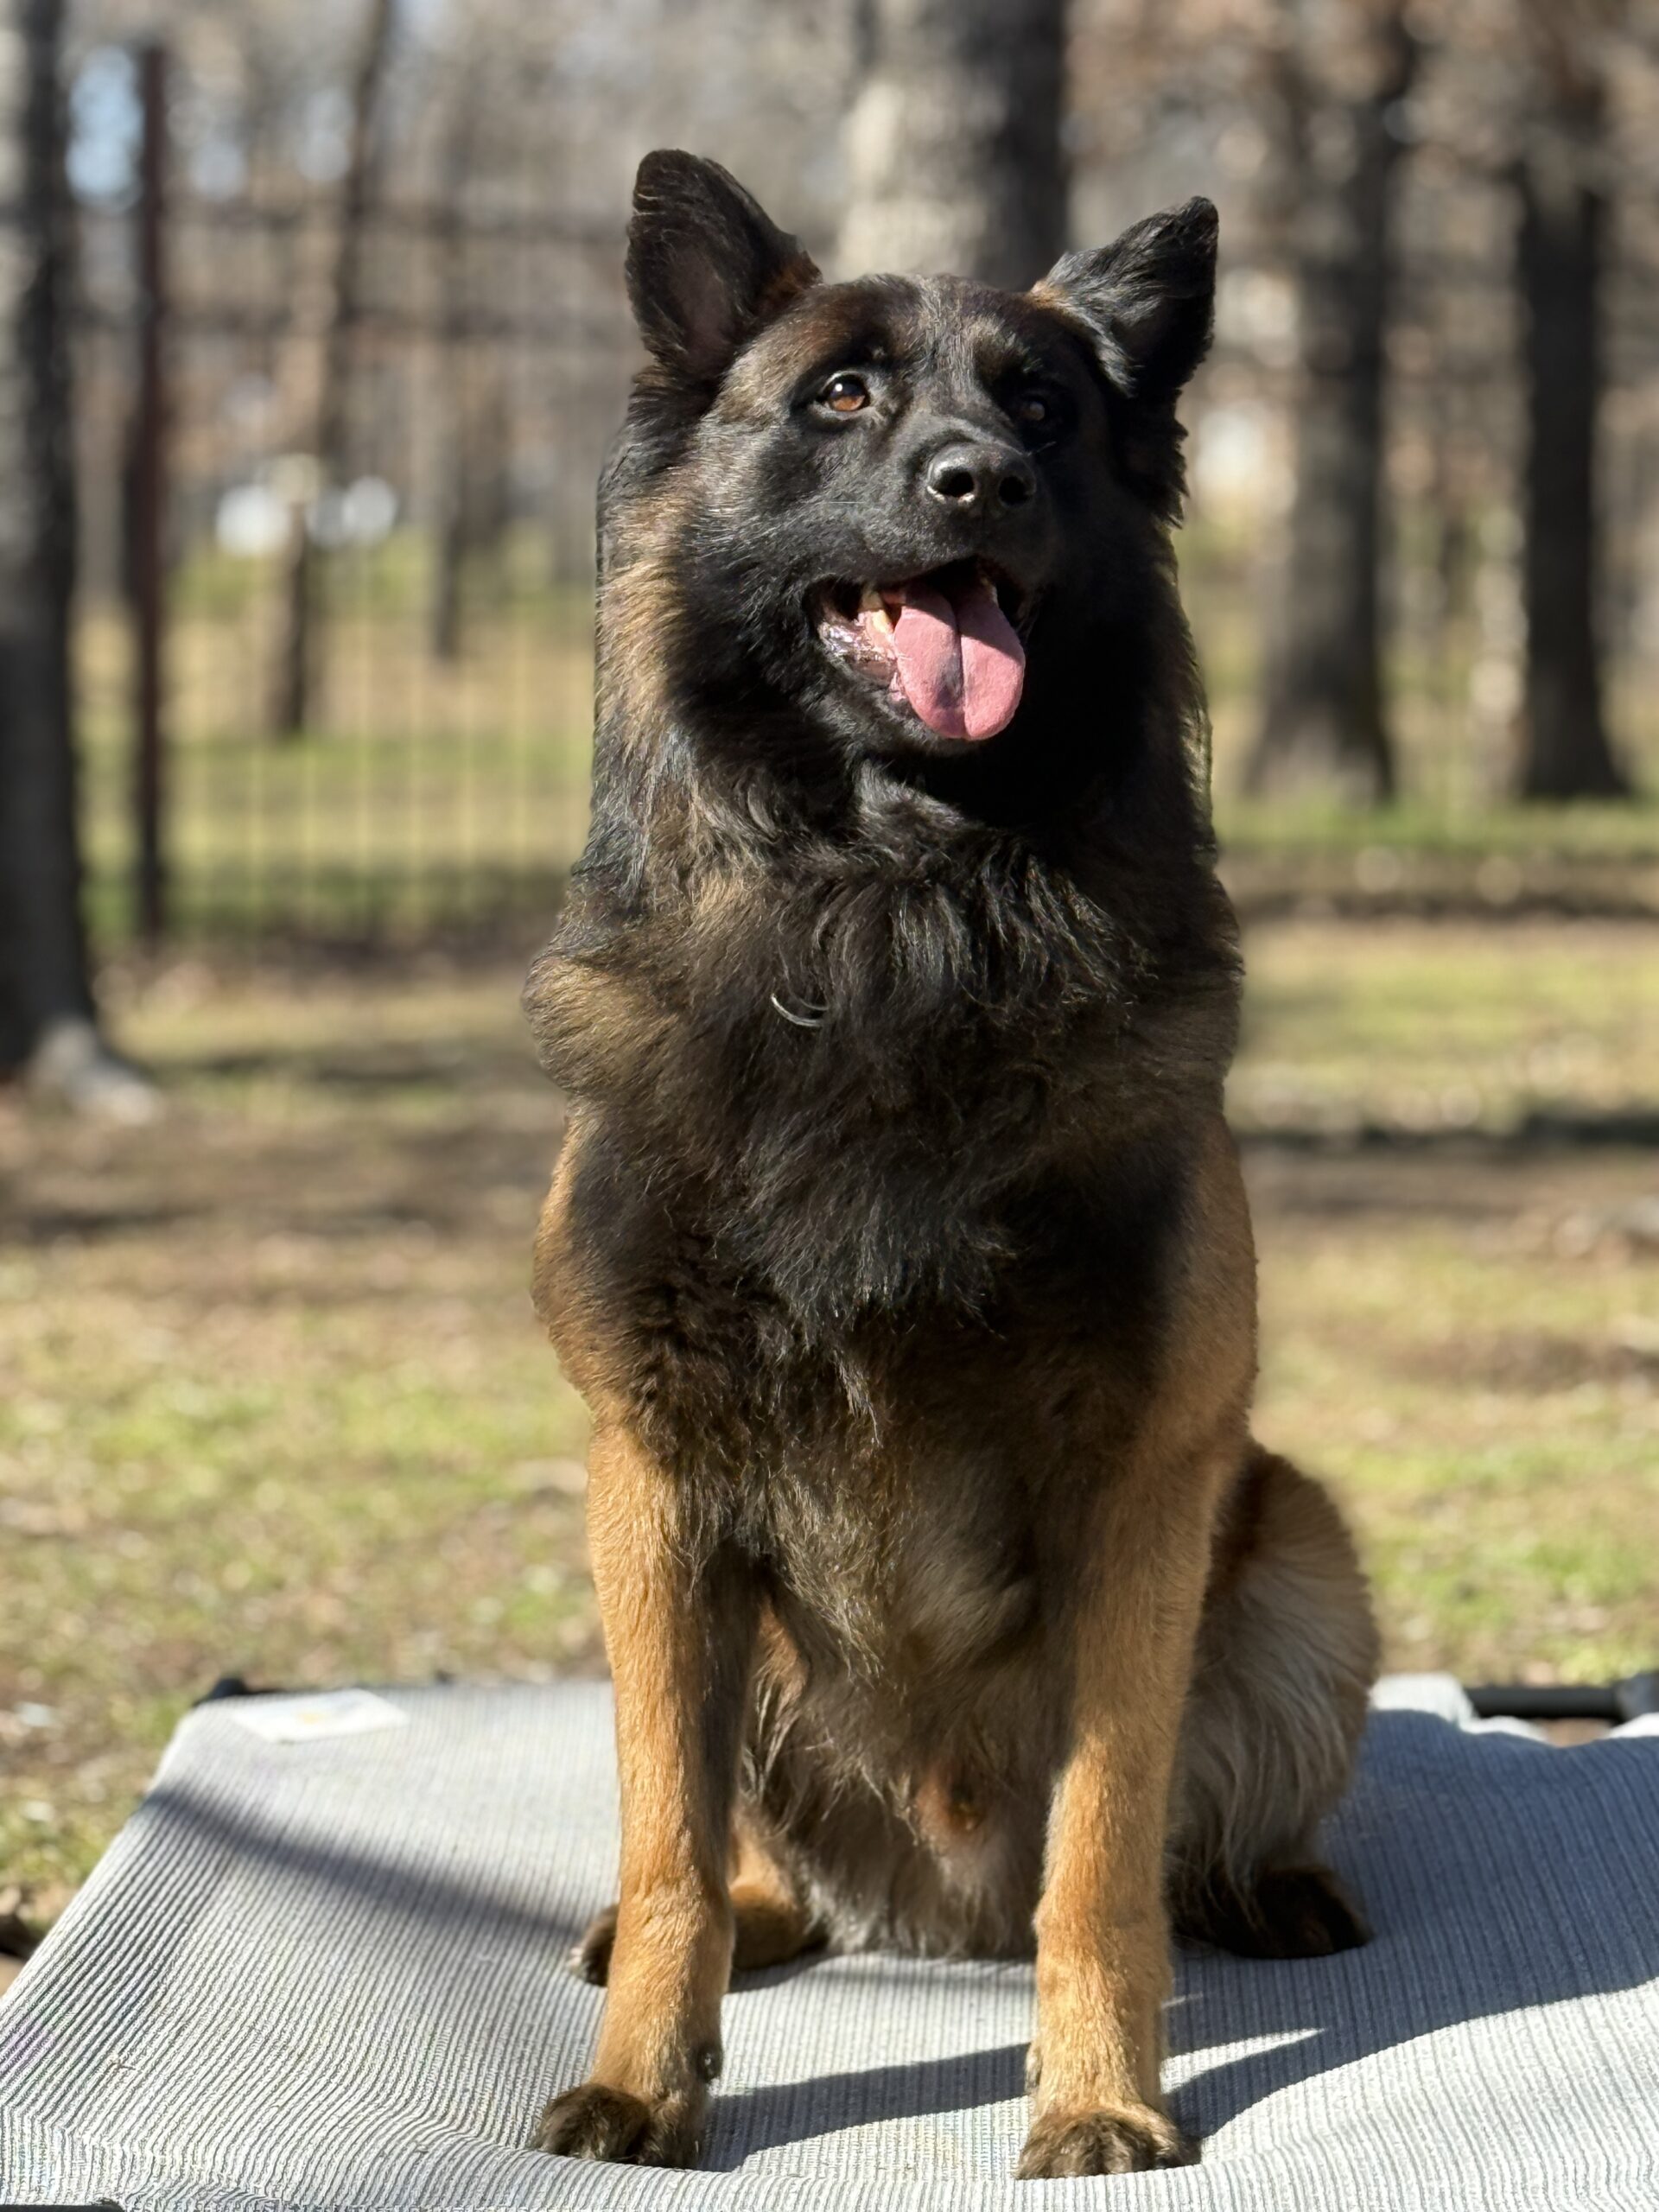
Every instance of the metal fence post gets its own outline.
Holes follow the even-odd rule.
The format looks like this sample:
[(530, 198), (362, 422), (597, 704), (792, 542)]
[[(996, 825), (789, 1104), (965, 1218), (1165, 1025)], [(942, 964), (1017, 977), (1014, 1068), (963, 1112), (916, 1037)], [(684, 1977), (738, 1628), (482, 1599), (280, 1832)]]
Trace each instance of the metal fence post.
[(131, 533), (135, 708), (136, 919), (139, 935), (149, 944), (160, 941), (167, 920), (164, 830), (166, 778), (163, 686), (166, 609), (166, 477), (167, 460), (165, 193), (167, 180), (167, 55), (163, 46), (148, 41), (138, 51), (142, 131), (137, 207), (137, 389), (133, 459)]

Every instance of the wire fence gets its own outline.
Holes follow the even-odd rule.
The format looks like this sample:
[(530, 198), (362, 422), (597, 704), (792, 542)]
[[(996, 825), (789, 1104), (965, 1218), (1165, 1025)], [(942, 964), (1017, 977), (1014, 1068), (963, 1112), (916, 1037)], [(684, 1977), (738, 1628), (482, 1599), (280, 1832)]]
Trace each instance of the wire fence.
[[(538, 927), (555, 905), (585, 830), (590, 715), (592, 488), (635, 354), (621, 281), (621, 230), (575, 223), (522, 199), (369, 197), (343, 297), (339, 194), (203, 195), (172, 183), (164, 85), (155, 85), (137, 205), (82, 208), (76, 404), (83, 548), (79, 639), (86, 845), (93, 920), (105, 943), (127, 938), (392, 941)], [(1514, 487), (1521, 429), (1509, 274), (1446, 240), (1427, 186), (1402, 211), (1390, 378), (1389, 589), (1395, 726), (1406, 788), (1439, 815), (1478, 815), (1502, 785), (1512, 748), (1521, 637)], [(1211, 678), (1220, 787), (1243, 754), (1258, 696), (1296, 389), (1293, 302), (1269, 240), (1229, 236), (1217, 347), (1192, 410), (1197, 518), (1181, 540), (1183, 575)], [(1605, 613), (1614, 722), (1643, 781), (1659, 771), (1659, 327), (1652, 309), (1659, 230), (1630, 222), (1608, 301)]]
[[(631, 359), (616, 236), (601, 238), (544, 216), (425, 204), (372, 205), (364, 217), (352, 301), (337, 296), (338, 221), (328, 201), (209, 200), (166, 189), (164, 148), (134, 209), (83, 209), (76, 393), (83, 553), (78, 639), (85, 836), (92, 913), (104, 935), (374, 940), (489, 930), (550, 912), (584, 830), (590, 702), (592, 484)], [(333, 455), (318, 453), (331, 346), (337, 347), (341, 423)], [(304, 660), (301, 701), (291, 698), (296, 653)]]

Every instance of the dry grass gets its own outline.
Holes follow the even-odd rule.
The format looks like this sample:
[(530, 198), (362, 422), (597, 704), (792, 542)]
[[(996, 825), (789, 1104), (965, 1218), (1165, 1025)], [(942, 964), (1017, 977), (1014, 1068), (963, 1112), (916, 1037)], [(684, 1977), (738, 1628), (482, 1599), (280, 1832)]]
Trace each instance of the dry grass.
[[(45, 1917), (120, 1822), (180, 1710), (224, 1671), (296, 1684), (480, 1672), (528, 1675), (598, 1663), (581, 1535), (582, 1414), (540, 1342), (526, 1294), (528, 1241), (559, 1124), (517, 1017), (518, 960), (465, 966), (212, 968), (186, 961), (118, 981), (121, 1032), (166, 1082), (170, 1109), (159, 1127), (121, 1133), (54, 1122), (0, 1103), (0, 1529), (9, 1573), (0, 1624), (0, 1882), (22, 1881)], [(1330, 1471), (1355, 1514), (1381, 1586), (1393, 1661), (1490, 1677), (1530, 1672), (1605, 1676), (1659, 1660), (1659, 1153), (1634, 1145), (1517, 1140), (1527, 1115), (1573, 1113), (1587, 1134), (1616, 1136), (1659, 1105), (1659, 961), (1647, 925), (1294, 924), (1255, 932), (1247, 1045), (1233, 1091), (1257, 1205), (1267, 1330), (1262, 1433)]]
[(1659, 1662), (1659, 976), (1651, 925), (1533, 923), (1497, 927), (1407, 923), (1349, 930), (1305, 923), (1259, 931), (1253, 944), (1249, 1032), (1232, 1092), (1236, 1120), (1256, 1138), (1249, 1153), (1264, 1273), (1263, 1433), (1331, 1473), (1353, 1511), (1382, 1590), (1394, 1664), (1449, 1666), (1468, 1679), (1606, 1677)]

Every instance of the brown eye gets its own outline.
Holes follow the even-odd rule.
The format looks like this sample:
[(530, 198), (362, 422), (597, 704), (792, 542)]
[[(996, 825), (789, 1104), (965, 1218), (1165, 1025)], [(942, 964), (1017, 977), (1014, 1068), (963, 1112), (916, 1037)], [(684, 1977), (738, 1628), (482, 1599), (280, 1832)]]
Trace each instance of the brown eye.
[(870, 395), (867, 385), (862, 378), (849, 372), (841, 372), (830, 379), (819, 395), (821, 403), (839, 414), (847, 415), (861, 410), (868, 404)]
[(1034, 425), (1044, 423), (1049, 419), (1051, 410), (1048, 403), (1039, 393), (1027, 393), (1017, 402), (1016, 410), (1019, 419), (1025, 423)]

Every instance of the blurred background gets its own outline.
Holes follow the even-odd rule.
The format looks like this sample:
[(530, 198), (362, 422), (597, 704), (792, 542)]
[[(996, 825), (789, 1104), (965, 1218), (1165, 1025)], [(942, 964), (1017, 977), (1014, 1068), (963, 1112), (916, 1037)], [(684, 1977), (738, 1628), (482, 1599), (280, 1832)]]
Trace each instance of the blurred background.
[(1377, 1573), (1392, 1664), (1548, 1682), (1653, 1666), (1659, 1638), (1659, 0), (0, 0), (0, 1945), (48, 1922), (124, 1815), (182, 1707), (228, 1671), (279, 1684), (563, 1670), (601, 1663), (581, 1544), (583, 1426), (528, 1312), (528, 1243), (560, 1127), (515, 1004), (585, 830), (594, 476), (635, 358), (620, 275), (629, 181), (644, 149), (677, 143), (724, 161), (831, 270), (945, 267), (1018, 285), (1150, 210), (1203, 191), (1223, 214), (1218, 343), (1188, 399), (1192, 506), (1179, 552), (1213, 705), (1216, 813), (1250, 960), (1245, 1043), (1230, 1096), (1256, 1205), (1266, 1327), (1262, 1433), (1332, 1475)]

